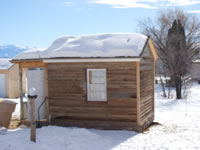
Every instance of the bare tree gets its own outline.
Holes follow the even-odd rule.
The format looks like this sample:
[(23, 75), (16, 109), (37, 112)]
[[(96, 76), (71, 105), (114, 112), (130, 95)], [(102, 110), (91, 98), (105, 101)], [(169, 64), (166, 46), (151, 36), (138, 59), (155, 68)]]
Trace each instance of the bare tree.
[(165, 76), (171, 77), (170, 83), (174, 85), (176, 89), (176, 95), (177, 99), (182, 98), (182, 88), (184, 85), (186, 78), (190, 77), (191, 69), (191, 64), (194, 57), (197, 52), (200, 40), (200, 23), (197, 17), (191, 14), (186, 13), (180, 9), (170, 9), (166, 11), (159, 11), (158, 15), (154, 21), (148, 18), (139, 22), (139, 25), (143, 33), (150, 36), (153, 40), (163, 67), (166, 72)]

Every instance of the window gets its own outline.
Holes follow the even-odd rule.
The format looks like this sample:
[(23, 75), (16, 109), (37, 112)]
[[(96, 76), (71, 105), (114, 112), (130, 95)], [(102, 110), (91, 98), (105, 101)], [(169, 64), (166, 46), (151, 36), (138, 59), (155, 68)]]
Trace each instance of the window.
[(106, 80), (106, 69), (87, 69), (87, 97), (88, 101), (107, 101), (107, 97)]

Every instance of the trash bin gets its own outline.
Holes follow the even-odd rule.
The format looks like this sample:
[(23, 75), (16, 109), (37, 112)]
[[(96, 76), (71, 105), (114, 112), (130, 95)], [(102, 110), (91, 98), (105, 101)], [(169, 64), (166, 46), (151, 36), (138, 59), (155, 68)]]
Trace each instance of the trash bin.
[(17, 103), (7, 100), (1, 100), (0, 98), (0, 126), (2, 126), (8, 128), (9, 126), (12, 115), (12, 111), (13, 113), (15, 110), (16, 105)]

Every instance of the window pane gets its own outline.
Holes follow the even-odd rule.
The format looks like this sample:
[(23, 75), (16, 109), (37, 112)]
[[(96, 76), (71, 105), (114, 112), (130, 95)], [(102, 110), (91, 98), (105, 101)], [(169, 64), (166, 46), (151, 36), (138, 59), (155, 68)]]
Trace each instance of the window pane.
[(95, 71), (95, 76), (98, 77), (104, 77), (105, 75), (105, 71)]
[(99, 91), (104, 91), (105, 89), (105, 85), (103, 84), (96, 84), (96, 90)]
[(86, 83), (88, 83), (88, 100), (93, 101), (106, 101), (106, 70), (99, 69), (101, 70), (95, 69), (91, 69), (87, 72), (89, 73), (88, 80), (90, 81)]
[(94, 76), (96, 77), (92, 77), (92, 83), (95, 83), (93, 84), (98, 83), (105, 83), (105, 78), (104, 77), (100, 77)]

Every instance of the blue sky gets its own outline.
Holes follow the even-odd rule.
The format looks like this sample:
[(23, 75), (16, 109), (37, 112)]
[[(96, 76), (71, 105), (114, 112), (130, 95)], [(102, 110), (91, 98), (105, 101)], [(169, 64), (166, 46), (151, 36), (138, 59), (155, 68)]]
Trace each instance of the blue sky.
[(47, 47), (57, 38), (63, 35), (77, 35), (99, 33), (124, 32), (138, 32), (138, 20), (147, 17), (154, 18), (156, 15), (159, 9), (164, 9), (170, 7), (176, 7), (183, 8), (186, 12), (195, 13), (200, 19), (200, 0), (2, 0), (0, 3), (0, 44), (13, 44), (22, 46), (39, 47)]

